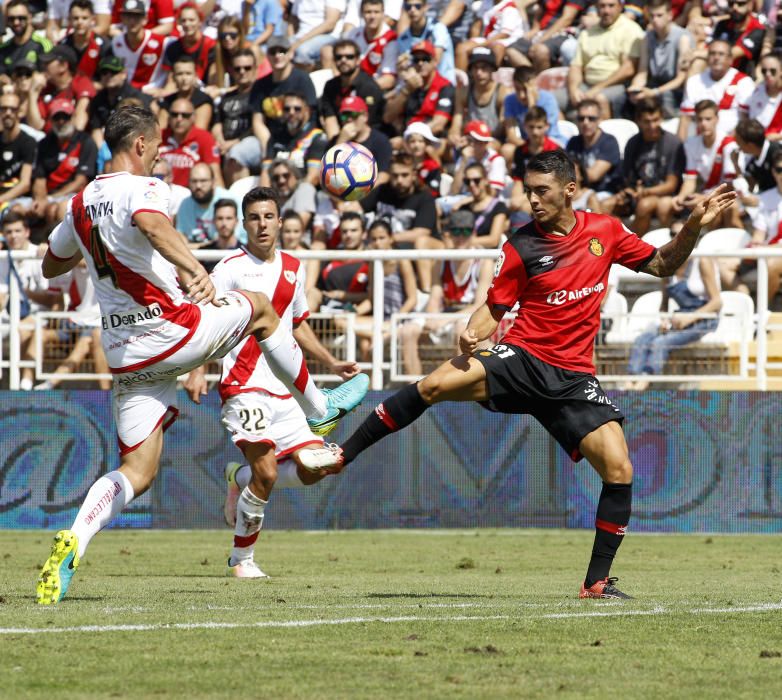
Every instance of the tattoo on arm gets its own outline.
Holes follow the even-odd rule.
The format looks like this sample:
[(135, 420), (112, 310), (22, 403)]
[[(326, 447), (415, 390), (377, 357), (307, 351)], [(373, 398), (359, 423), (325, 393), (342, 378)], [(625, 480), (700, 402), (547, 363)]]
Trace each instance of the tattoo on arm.
[(687, 259), (696, 245), (700, 232), (691, 230), (686, 224), (674, 239), (659, 248), (654, 256), (640, 271), (662, 278), (672, 275)]

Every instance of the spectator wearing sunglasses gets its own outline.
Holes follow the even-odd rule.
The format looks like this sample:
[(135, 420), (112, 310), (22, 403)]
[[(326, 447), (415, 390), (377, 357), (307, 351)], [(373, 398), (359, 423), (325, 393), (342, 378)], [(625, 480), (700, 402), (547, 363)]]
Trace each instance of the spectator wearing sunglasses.
[(0, 204), (11, 206), (16, 198), (27, 196), (31, 187), (33, 167), (37, 145), (35, 139), (22, 131), (19, 123), (20, 99), (16, 93), (2, 93), (0, 97), (0, 120), (2, 127), (2, 134), (0, 142), (0, 149), (4, 155), (0, 164)]
[(402, 82), (398, 91), (388, 99), (384, 115), (384, 122), (397, 126), (399, 133), (402, 125), (420, 121), (428, 125), (435, 136), (445, 134), (453, 116), (455, 96), (454, 86), (436, 70), (436, 49), (430, 41), (424, 40), (411, 47), (412, 64), (401, 73)]
[[(60, 43), (72, 49), (77, 57), (76, 73), (87, 77), (92, 80), (97, 80), (97, 71), (100, 61), (110, 53), (110, 43), (94, 30), (96, 17), (92, 0), (73, 0), (67, 9), (68, 31)], [(108, 2), (105, 2), (106, 14), (101, 16), (108, 20)]]
[(251, 44), (245, 38), (242, 22), (240, 18), (229, 14), (220, 19), (217, 29), (218, 40), (215, 50), (215, 62), (209, 66), (205, 90), (212, 98), (216, 99), (227, 91), (235, 82), (232, 65), (233, 57), (240, 48), (251, 48)]
[(326, 82), (319, 104), (319, 110), (326, 133), (331, 140), (340, 132), (339, 113), (341, 102), (348, 97), (360, 97), (368, 107), (368, 123), (375, 128), (380, 125), (385, 104), (383, 92), (373, 78), (361, 68), (359, 45), (351, 39), (341, 39), (333, 45), (333, 54), (337, 75)]
[(32, 23), (32, 16), (26, 0), (11, 0), (5, 7), (5, 26), (11, 29), (11, 37), (0, 45), (0, 72), (4, 74), (10, 73), (13, 65), (18, 61), (24, 59), (35, 63), (41, 54), (51, 51), (53, 45), (44, 35), (34, 31)]
[(306, 174), (305, 179), (315, 186), (319, 185), (321, 159), (326, 150), (327, 139), (323, 130), (318, 126), (304, 95), (297, 93), (288, 93), (283, 98), (283, 121), (286, 129), (271, 136), (262, 165), (260, 186), (270, 186), (269, 175), (269, 167), (274, 159), (286, 159)]
[(731, 46), (732, 66), (742, 72), (752, 75), (761, 55), (771, 48), (770, 40), (767, 44), (767, 29), (756, 13), (752, 12), (754, 1), (750, 0), (728, 0), (729, 16), (716, 23), (712, 35), (712, 40), (720, 40), (728, 42)]
[(476, 247), (493, 249), (499, 247), (503, 235), (507, 232), (509, 219), (509, 208), (499, 195), (490, 185), (486, 170), (481, 163), (476, 162), (467, 167), (464, 178), (464, 183), (469, 194), (454, 211), (469, 210), (474, 216), (473, 232), (475, 236)]
[(356, 142), (365, 147), (374, 155), (378, 169), (377, 185), (389, 180), (389, 170), (392, 153), (391, 143), (386, 135), (370, 126), (368, 119), (369, 114), (367, 105), (361, 97), (346, 97), (341, 104), (339, 114), (340, 130), (337, 136), (329, 142), (329, 147), (334, 144), (350, 141)]
[(437, 71), (451, 83), (455, 84), (454, 46), (448, 26), (429, 14), (430, 5), (427, 0), (412, 0), (403, 4), (409, 19), (409, 27), (401, 32), (397, 41), (399, 55), (398, 62), (398, 73), (409, 65), (412, 46), (423, 41), (429, 41), (435, 49), (435, 56), (437, 64)]
[(753, 91), (746, 103), (739, 105), (740, 116), (758, 120), (765, 127), (766, 137), (771, 141), (777, 141), (782, 139), (782, 54), (772, 53), (764, 56), (761, 60), (759, 65), (762, 80)]

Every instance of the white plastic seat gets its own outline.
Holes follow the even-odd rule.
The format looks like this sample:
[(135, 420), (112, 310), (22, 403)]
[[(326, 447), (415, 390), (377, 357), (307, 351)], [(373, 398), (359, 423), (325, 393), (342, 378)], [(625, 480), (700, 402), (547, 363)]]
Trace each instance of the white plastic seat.
[(749, 243), (751, 236), (746, 230), (738, 228), (722, 228), (706, 233), (699, 241), (695, 249), (696, 251), (711, 252), (731, 251), (743, 248)]
[(626, 329), (625, 342), (631, 342), (644, 332), (655, 329), (659, 326), (661, 316), (660, 311), (660, 307), (662, 299), (662, 291), (658, 290), (641, 295), (634, 303), (630, 312)]
[(454, 69), (455, 81), (455, 87), (469, 87), (469, 77), (466, 72), (458, 68)]
[(539, 73), (536, 79), (536, 84), (539, 89), (552, 91), (566, 86), (569, 66), (547, 68)]
[(258, 185), (259, 177), (251, 175), (240, 179), (234, 182), (229, 188), (229, 193), (239, 201), (243, 198), (245, 194)]
[(511, 88), (513, 87), (513, 75), (515, 68), (507, 66), (502, 66), (495, 71), (492, 76), (495, 82), (501, 85)]
[(655, 229), (648, 232), (642, 236), (642, 240), (658, 248), (667, 243), (671, 240), (670, 228), (658, 228), (660, 229)]
[(602, 131), (614, 136), (618, 142), (621, 156), (623, 157), (626, 145), (631, 137), (639, 133), (639, 129), (635, 122), (626, 119), (616, 118), (602, 121), (599, 125)]
[(325, 85), (334, 75), (331, 69), (325, 68), (327, 69), (320, 69), (309, 73), (309, 77), (312, 82), (315, 89), (316, 97), (320, 98), (322, 96)]
[(446, 172), (442, 172), (440, 178), (440, 196), (447, 196), (451, 193), (451, 189), (454, 177)]
[(605, 340), (606, 343), (622, 343), (627, 334), (628, 312), (628, 303), (626, 297), (614, 289), (609, 294), (601, 310), (601, 316), (608, 318), (612, 321), (611, 329), (606, 333)]
[(679, 122), (680, 121), (678, 117), (674, 117), (663, 121), (660, 128), (667, 132), (676, 135), (678, 134)]
[(748, 343), (752, 340), (755, 308), (752, 297), (744, 293), (732, 291), (721, 291), (722, 305), (718, 327), (713, 331), (705, 335), (700, 341), (701, 343), (727, 345), (733, 342), (743, 342)]
[(570, 121), (566, 120), (558, 120), (558, 129), (560, 134), (564, 137), (566, 142), (571, 138), (579, 134), (577, 125)]

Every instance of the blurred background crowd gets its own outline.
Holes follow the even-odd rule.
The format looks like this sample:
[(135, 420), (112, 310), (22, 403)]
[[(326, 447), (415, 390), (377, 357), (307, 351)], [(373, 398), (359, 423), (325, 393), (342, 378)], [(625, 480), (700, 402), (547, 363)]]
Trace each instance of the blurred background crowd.
[[(773, 245), (782, 240), (782, 22), (777, 0), (433, 0), (208, 0), (188, 3), (177, 0), (4, 0), (0, 30), (0, 204), (5, 247), (42, 251), (50, 229), (63, 217), (69, 198), (110, 165), (111, 154), (102, 136), (106, 117), (121, 104), (142, 103), (158, 113), (164, 140), (155, 175), (172, 186), (172, 219), (193, 248), (233, 249), (245, 240), (240, 208), (242, 195), (257, 183), (278, 189), (283, 213), (281, 244), (285, 249), (497, 248), (511, 231), (531, 220), (522, 183), (526, 160), (540, 151), (564, 148), (578, 164), (576, 208), (620, 216), (636, 234), (675, 230), (700, 196), (729, 181), (741, 197), (714, 229), (743, 229), (742, 245)], [(386, 265), (384, 319), (399, 311), (469, 311), (482, 302), (493, 268), (488, 261), (404, 262)], [(357, 312), (365, 356), (370, 350), (371, 276), (367, 263), (308, 262), (308, 297), (312, 311)], [(10, 275), (18, 275), (24, 290), (23, 357), (35, 357), (32, 317), (39, 309), (87, 309), (94, 302), (84, 270), (48, 286), (36, 261), (23, 261), (12, 268), (0, 258), (0, 292), (5, 296)], [(320, 159), (332, 144), (348, 141), (360, 142), (374, 153), (380, 171), (376, 188), (361, 202), (341, 202), (320, 188)], [(723, 259), (713, 272), (692, 264), (672, 283), (686, 281), (691, 309), (712, 311), (721, 289), (753, 294), (754, 263)], [(71, 340), (63, 374), (92, 352), (98, 358), (98, 327), (76, 322), (47, 329), (53, 342), (67, 332)], [(401, 338), (409, 374), (421, 373), (416, 348), (423, 331), (436, 338), (447, 322), (405, 325)], [(771, 261), (770, 299), (778, 292), (782, 265)], [(25, 369), (22, 388), (32, 388), (34, 372)], [(652, 370), (638, 359), (639, 372)]]

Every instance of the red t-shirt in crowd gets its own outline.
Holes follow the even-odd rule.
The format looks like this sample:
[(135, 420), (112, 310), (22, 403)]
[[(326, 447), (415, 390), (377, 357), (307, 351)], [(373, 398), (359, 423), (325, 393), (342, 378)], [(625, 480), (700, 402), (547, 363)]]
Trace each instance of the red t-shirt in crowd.
[(197, 127), (193, 126), (181, 142), (177, 143), (170, 129), (166, 129), (162, 135), (162, 143), (160, 147), (160, 157), (166, 160), (172, 168), (172, 179), (174, 183), (185, 187), (189, 186), (189, 176), (191, 168), (198, 163), (204, 163), (211, 164), (220, 162), (220, 151), (211, 133)]

